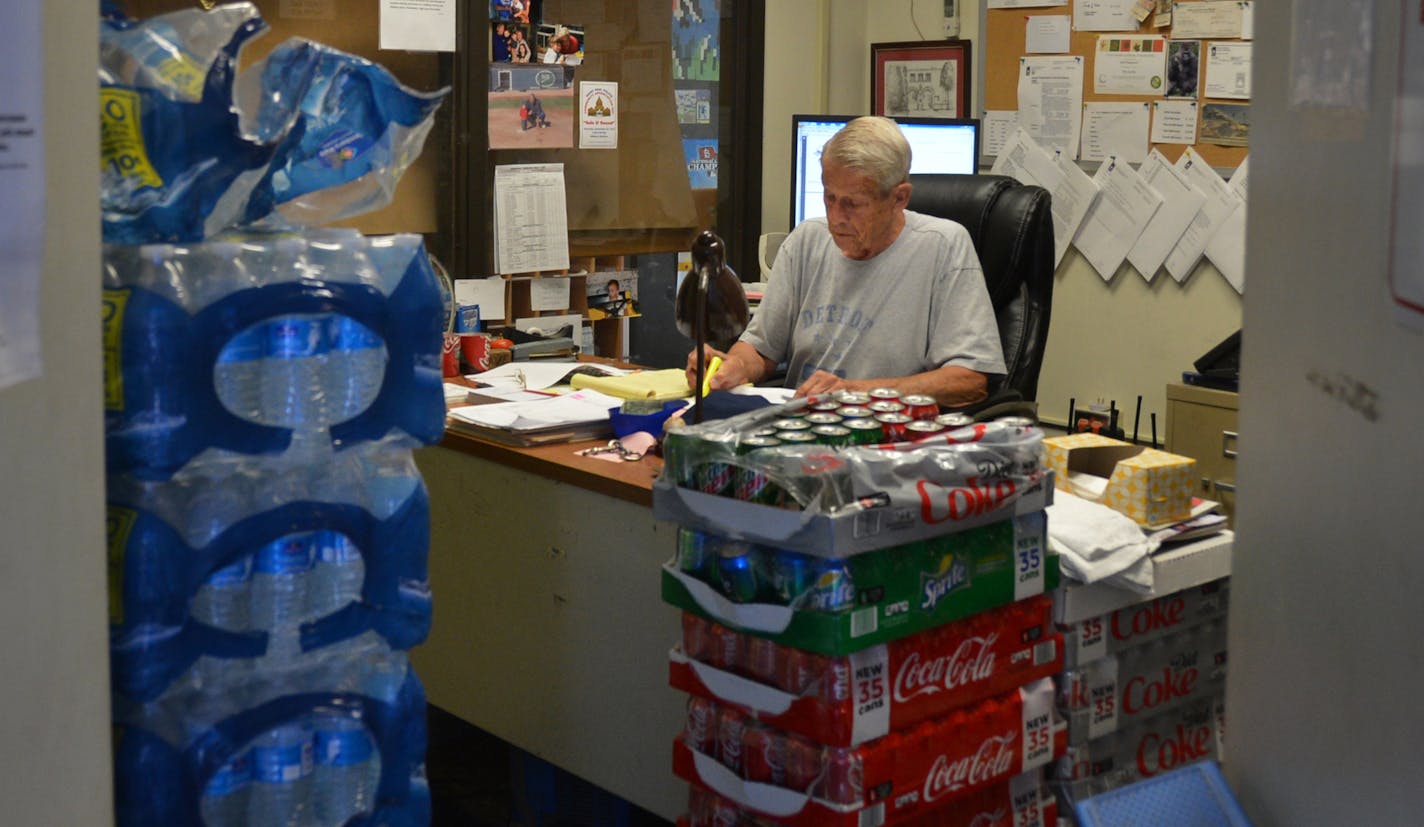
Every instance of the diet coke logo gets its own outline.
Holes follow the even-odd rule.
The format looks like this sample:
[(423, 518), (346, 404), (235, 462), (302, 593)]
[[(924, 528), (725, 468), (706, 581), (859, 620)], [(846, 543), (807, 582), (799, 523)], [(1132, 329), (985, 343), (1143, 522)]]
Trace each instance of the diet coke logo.
[(1189, 696), (1196, 687), (1199, 671), (1194, 667), (1183, 668), (1176, 672), (1170, 667), (1164, 667), (1159, 677), (1154, 679), (1144, 675), (1135, 677), (1129, 680), (1125, 688), (1122, 707), (1124, 712), (1130, 715), (1134, 715), (1146, 710), (1150, 710)]
[(948, 521), (959, 521), (992, 513), (998, 510), (1016, 494), (1018, 488), (1012, 480), (1001, 480), (989, 485), (979, 485), (971, 478), (964, 486), (949, 487), (923, 480), (917, 482), (917, 490), (921, 499), (921, 517), (925, 523), (936, 524)]
[(1145, 777), (1150, 777), (1162, 772), (1210, 757), (1211, 729), (1210, 725), (1188, 726), (1178, 723), (1175, 733), (1164, 736), (1152, 732), (1140, 741), (1137, 751), (1136, 762), (1140, 773)]
[(944, 753), (937, 757), (926, 778), (923, 789), (923, 799), (927, 804), (946, 794), (969, 787), (976, 786), (1007, 775), (1012, 771), (1016, 733), (1010, 733), (1000, 736), (992, 736), (983, 742), (973, 755), (964, 756), (952, 761)]
[(1154, 602), (1136, 610), (1126, 617), (1122, 611), (1114, 614), (1111, 624), (1112, 633), (1115, 640), (1121, 641), (1133, 636), (1140, 636), (1178, 626), (1183, 622), (1185, 614), (1185, 600), (1179, 596), (1169, 600)]
[(985, 637), (973, 637), (962, 640), (954, 652), (925, 662), (918, 651), (911, 653), (901, 665), (894, 684), (894, 698), (897, 703), (903, 703), (919, 695), (936, 693), (942, 688), (947, 691), (987, 680), (993, 675), (995, 666), (994, 647), (998, 637), (997, 632)]

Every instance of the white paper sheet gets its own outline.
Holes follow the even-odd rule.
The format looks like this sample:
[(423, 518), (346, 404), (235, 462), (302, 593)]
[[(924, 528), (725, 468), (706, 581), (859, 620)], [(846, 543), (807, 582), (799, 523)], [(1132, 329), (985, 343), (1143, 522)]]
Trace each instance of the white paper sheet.
[(1036, 15), (1026, 18), (1025, 53), (1030, 54), (1060, 54), (1069, 51), (1071, 28), (1071, 18), (1067, 15)]
[(1020, 126), (1039, 143), (1047, 147), (1064, 150), (1076, 160), (1080, 138), (1084, 64), (1081, 56), (1021, 57), (1017, 97)]
[(1166, 68), (1166, 38), (1155, 35), (1134, 36), (1107, 35), (1099, 37), (1094, 57), (1094, 92), (1100, 94), (1161, 95), (1165, 91)]
[[(45, 162), (43, 121), (42, 16), (40, 0), (22, 0), (6, 7), (6, 24), (0, 31), (0, 89), (4, 89), (4, 103), (0, 107), (0, 215), (5, 217), (0, 223), (0, 389), (40, 376), (43, 372), (40, 330), (40, 289), (45, 237)], [(105, 312), (117, 309), (106, 305)]]
[(1173, 16), (1173, 37), (1180, 39), (1224, 38), (1237, 38), (1242, 36), (1242, 8), (1238, 0), (1195, 0), (1191, 2), (1174, 3)]
[(1146, 281), (1151, 282), (1167, 256), (1202, 206), (1206, 196), (1195, 190), (1185, 176), (1171, 165), (1161, 153), (1154, 149), (1139, 170), (1139, 174), (1163, 197), (1163, 203), (1141, 234), (1128, 254), (1128, 260)]
[(579, 85), (580, 113), (580, 133), (579, 145), (581, 149), (602, 148), (612, 149), (618, 147), (618, 124), (619, 110), (618, 83), (609, 81), (580, 81)]
[(1240, 205), (1241, 199), (1233, 192), (1219, 174), (1189, 146), (1175, 165), (1198, 191), (1206, 195), (1205, 202), (1165, 260), (1165, 266), (1169, 274), (1179, 283), (1185, 282), (1201, 260), (1207, 244), (1227, 217)]
[(500, 388), (513, 388), (533, 390), (543, 390), (554, 386), (575, 369), (594, 369), (611, 376), (625, 375), (631, 371), (600, 363), (565, 360), (550, 361), (541, 359), (507, 363), (501, 366), (467, 377), (478, 382)]
[(1067, 6), (1067, 0), (988, 0), (987, 9), (996, 9)]
[(1240, 37), (1244, 40), (1252, 40), (1254, 37), (1254, 0), (1240, 0), (1239, 4), (1241, 8), (1241, 32)]
[(1134, 102), (1089, 102), (1084, 105), (1081, 160), (1088, 162), (1101, 162), (1111, 155), (1133, 163), (1140, 163), (1146, 158), (1149, 148), (1150, 107), (1147, 101)]
[(447, 413), (452, 417), (481, 426), (519, 431), (578, 424), (607, 420), (609, 408), (621, 407), (623, 400), (587, 389), (566, 394), (556, 395), (533, 401), (494, 403), (453, 408)]
[(579, 344), (583, 317), (579, 314), (564, 314), (560, 315), (515, 318), (515, 329), (526, 332), (537, 331), (542, 335), (547, 336), (566, 326), (572, 326), (572, 336), (575, 344)]
[(1028, 158), (1032, 155), (1037, 155), (1047, 159), (1047, 152), (1023, 129), (1019, 126), (1011, 132), (990, 170), (992, 174), (1009, 176), (1025, 184), (1038, 184), (1037, 180), (1029, 170)]
[(1073, 243), (1105, 281), (1111, 280), (1123, 262), (1130, 248), (1162, 204), (1162, 198), (1128, 163), (1109, 157), (1099, 168), (1093, 180), (1101, 192), (1085, 217)]
[(989, 110), (984, 112), (981, 124), (981, 149), (984, 155), (990, 157), (996, 157), (1002, 152), (1003, 147), (1009, 136), (1018, 125), (1017, 111), (1012, 110)]
[(379, 10), (380, 14), (379, 35), (381, 49), (393, 50), (454, 52), (456, 45), (456, 0), (380, 0)]
[(497, 319), (505, 319), (505, 279), (498, 276), (484, 279), (454, 279), (454, 295), (457, 306), (478, 305), (482, 322)]
[(1240, 204), (1221, 223), (1216, 232), (1208, 242), (1205, 254), (1239, 294), (1244, 291), (1246, 230), (1247, 224), (1248, 158), (1240, 164), (1229, 180), (1228, 187), (1238, 197)]
[(1135, 31), (1139, 24), (1132, 12), (1134, 0), (1077, 0), (1073, 9), (1073, 28), (1079, 31)]
[(1252, 43), (1231, 43), (1213, 42), (1204, 45), (1205, 63), (1205, 77), (1203, 91), (1205, 97), (1237, 99), (1249, 99), (1251, 95)]
[(570, 279), (563, 277), (545, 277), (529, 279), (531, 310), (538, 311), (565, 310), (570, 307)]
[(1023, 183), (1044, 187), (1050, 193), (1055, 245), (1055, 265), (1060, 262), (1080, 224), (1097, 194), (1097, 187), (1077, 165), (1062, 152), (1048, 152), (1020, 128), (1013, 131), (991, 170), (992, 174), (1007, 175)]
[(496, 270), (502, 274), (569, 269), (566, 195), (562, 163), (495, 166), (494, 206)]
[(1198, 101), (1176, 100), (1153, 101), (1153, 117), (1150, 141), (1155, 144), (1181, 144), (1192, 145), (1196, 143), (1198, 112)]

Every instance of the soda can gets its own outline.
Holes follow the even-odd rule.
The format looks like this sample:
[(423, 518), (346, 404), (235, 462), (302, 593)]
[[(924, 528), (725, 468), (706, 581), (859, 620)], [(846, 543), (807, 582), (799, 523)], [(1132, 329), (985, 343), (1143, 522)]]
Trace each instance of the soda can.
[(720, 589), (725, 596), (737, 603), (749, 603), (755, 601), (758, 591), (758, 582), (755, 559), (755, 551), (751, 544), (739, 541), (726, 541), (718, 550), (717, 567)]
[(716, 641), (712, 622), (690, 612), (682, 612), (682, 645), (684, 654), (690, 659), (707, 662), (711, 662), (715, 652)]
[(863, 792), (862, 785), (863, 771), (860, 757), (854, 748), (836, 748), (824, 750), (825, 774), (822, 793), (824, 798), (834, 803), (852, 805), (863, 803)]
[(1011, 416), (997, 417), (994, 421), (1009, 427), (1020, 427), (1024, 428), (1033, 427), (1038, 424), (1036, 420), (1032, 418), (1023, 416)]
[(875, 445), (881, 443), (883, 430), (881, 423), (872, 418), (858, 418), (846, 420), (842, 425), (850, 431), (849, 445)]
[(751, 437), (774, 437), (778, 430), (774, 425), (767, 425), (752, 430), (749, 435)]
[(842, 446), (850, 444), (851, 430), (840, 424), (815, 425), (811, 430), (817, 443), (829, 446)]
[(944, 432), (944, 427), (929, 419), (914, 419), (906, 424), (906, 438), (910, 441), (916, 441), (932, 437)]
[(685, 730), (685, 740), (688, 747), (700, 753), (715, 756), (718, 742), (717, 733), (717, 707), (715, 703), (705, 698), (693, 696), (688, 700)]
[(746, 719), (736, 710), (728, 707), (720, 707), (717, 713), (717, 758), (726, 767), (740, 776), (744, 769), (743, 752), (744, 739), (747, 727)]
[(813, 587), (818, 572), (813, 557), (790, 551), (777, 551), (771, 560), (772, 584), (778, 603), (789, 606), (808, 590)]
[(840, 657), (826, 658), (825, 668), (822, 674), (821, 696), (828, 704), (837, 705), (849, 700), (853, 694), (850, 663), (848, 658)]
[[(771, 481), (763, 469), (750, 465), (734, 467), (733, 497), (740, 501), (779, 506), (784, 496), (782, 489)], [(743, 455), (748, 455), (760, 450), (779, 446), (782, 441), (770, 436), (753, 436), (742, 439), (738, 447), (738, 452)]]
[(791, 431), (809, 430), (812, 425), (801, 418), (791, 417), (776, 420), (772, 425), (778, 433), (776, 435), (779, 439), (779, 433)]
[(792, 648), (786, 648), (782, 651), (779, 665), (780, 671), (775, 684), (785, 692), (795, 696), (801, 696), (817, 683), (824, 668), (825, 657), (814, 653)]
[(832, 412), (822, 412), (809, 413), (803, 420), (812, 426), (812, 431), (816, 426), (829, 425), (841, 424), (842, 417)]
[(715, 553), (714, 544), (707, 535), (681, 526), (678, 531), (677, 552), (677, 569), (699, 579), (706, 580), (711, 572), (711, 558)]
[(868, 394), (872, 402), (877, 400), (890, 401), (901, 401), (901, 393), (892, 388), (883, 387), (872, 389)]
[(732, 494), (733, 484), (733, 467), (725, 462), (704, 462), (695, 467), (693, 477), (695, 489), (704, 493), (716, 496), (726, 496)]
[(875, 419), (881, 425), (883, 442), (902, 442), (908, 440), (907, 426), (912, 420), (908, 415), (896, 412), (876, 414)]
[(821, 746), (800, 736), (788, 734), (783, 737), (785, 787), (801, 792), (807, 792), (821, 774), (823, 757)]
[(708, 629), (711, 643), (706, 662), (719, 669), (726, 671), (739, 672), (743, 671), (745, 643), (744, 636), (730, 628), (714, 622), (709, 622)]
[(746, 656), (746, 670), (751, 677), (760, 682), (769, 685), (774, 685), (780, 670), (780, 647), (769, 639), (748, 635), (745, 642)]
[(832, 392), (832, 398), (843, 406), (864, 406), (869, 404), (871, 398), (868, 393), (843, 389)]
[(813, 412), (834, 412), (843, 404), (832, 396), (831, 398), (819, 399), (808, 406), (809, 410)]
[(908, 408), (905, 412), (914, 419), (921, 420), (933, 420), (940, 413), (938, 404), (932, 396), (920, 394), (904, 396), (900, 401)]
[(782, 786), (786, 783), (785, 769), (784, 738), (774, 731), (754, 724), (744, 730), (742, 750), (742, 776), (745, 780)]
[(816, 438), (809, 430), (809, 424), (806, 429), (779, 432), (776, 436), (784, 445), (790, 446), (815, 444)]
[(874, 414), (867, 406), (844, 406), (838, 409), (837, 413), (845, 420), (859, 418), (868, 418)]
[(936, 422), (942, 425), (947, 429), (954, 429), (971, 425), (974, 423), (973, 417), (967, 414), (955, 412), (950, 412), (941, 414), (935, 418)]
[(871, 412), (872, 416), (883, 413), (904, 413), (905, 407), (903, 403), (897, 400), (886, 400), (882, 399), (872, 401), (867, 407)]

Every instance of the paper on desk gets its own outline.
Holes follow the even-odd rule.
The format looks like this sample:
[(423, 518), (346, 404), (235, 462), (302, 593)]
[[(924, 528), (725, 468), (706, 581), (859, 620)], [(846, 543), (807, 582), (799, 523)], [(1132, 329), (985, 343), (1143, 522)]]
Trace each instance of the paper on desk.
[(1191, 182), (1194, 187), (1207, 195), (1205, 202), (1166, 259), (1165, 266), (1173, 278), (1180, 283), (1184, 282), (1200, 262), (1207, 244), (1226, 218), (1240, 203), (1240, 199), (1221, 178), (1219, 174), (1189, 146), (1175, 165)]
[(1163, 199), (1162, 205), (1146, 226), (1128, 254), (1128, 259), (1146, 282), (1151, 282), (1170, 252), (1200, 209), (1206, 198), (1204, 194), (1197, 191), (1183, 174), (1170, 164), (1158, 150), (1153, 149), (1138, 172)]
[(579, 369), (595, 370), (606, 375), (623, 375), (631, 371), (594, 362), (581, 362), (569, 360), (555, 361), (538, 360), (534, 361), (511, 362), (469, 377), (478, 382), (498, 387), (519, 387), (531, 390), (542, 390), (560, 383), (573, 371)]
[(1111, 280), (1143, 229), (1162, 204), (1162, 198), (1129, 164), (1110, 156), (1099, 168), (1093, 179), (1100, 189), (1100, 194), (1088, 212), (1073, 242), (1106, 282)]
[(1228, 186), (1239, 199), (1239, 204), (1222, 222), (1217, 231), (1208, 242), (1205, 253), (1237, 292), (1241, 293), (1244, 289), (1244, 268), (1248, 166), (1249, 157), (1241, 163), (1228, 182)]
[(1142, 163), (1146, 158), (1149, 147), (1150, 108), (1147, 101), (1134, 102), (1089, 102), (1084, 104), (1081, 160), (1101, 162), (1109, 155), (1134, 163)]
[(607, 420), (609, 409), (622, 405), (622, 400), (589, 390), (581, 390), (566, 395), (552, 396), (537, 401), (496, 403), (458, 407), (449, 411), (450, 416), (479, 426), (517, 431), (533, 430)]
[(1045, 147), (1061, 149), (1070, 154), (1070, 159), (1076, 159), (1079, 143), (1083, 94), (1084, 63), (1082, 56), (1035, 56), (1021, 57), (1017, 93), (1019, 124), (1028, 134)]

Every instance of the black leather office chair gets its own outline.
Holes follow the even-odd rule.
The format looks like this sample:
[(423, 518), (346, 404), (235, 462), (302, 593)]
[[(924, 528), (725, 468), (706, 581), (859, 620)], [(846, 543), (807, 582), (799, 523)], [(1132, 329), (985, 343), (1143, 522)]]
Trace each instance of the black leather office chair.
[(999, 381), (991, 383), (989, 399), (970, 410), (980, 419), (1009, 413), (1036, 414), (1036, 391), (1049, 326), (1055, 264), (1055, 252), (1049, 192), (1041, 187), (1021, 184), (1008, 176), (986, 175), (938, 174), (910, 176), (913, 189), (908, 208), (917, 212), (949, 219), (966, 226), (978, 254), (998, 323), (1007, 372)]

